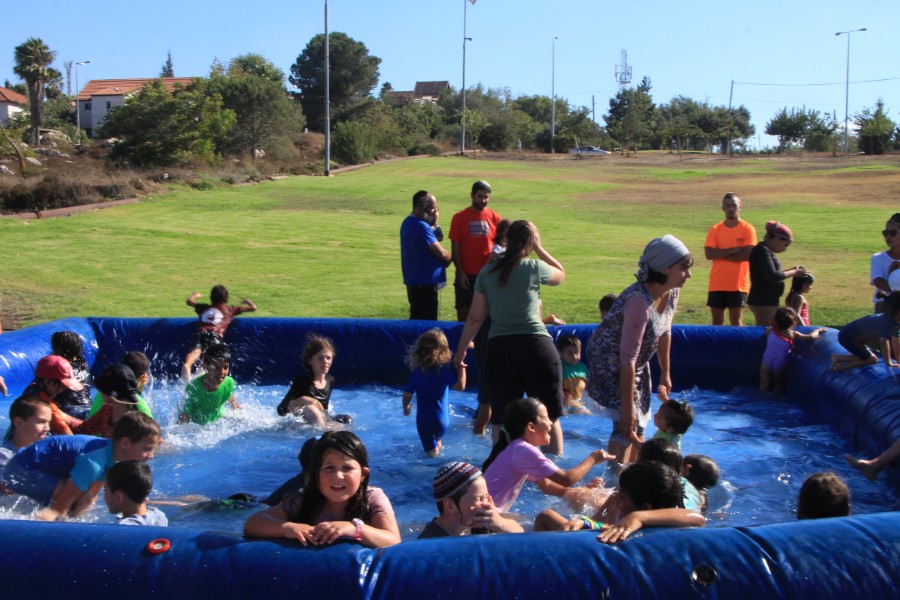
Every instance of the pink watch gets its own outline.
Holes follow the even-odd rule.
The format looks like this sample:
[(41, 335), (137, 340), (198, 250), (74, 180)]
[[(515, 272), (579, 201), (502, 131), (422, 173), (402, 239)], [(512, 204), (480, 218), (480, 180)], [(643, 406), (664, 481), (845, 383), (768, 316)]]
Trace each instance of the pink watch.
[(364, 522), (358, 518), (354, 518), (351, 522), (356, 527), (356, 531), (354, 537), (357, 541), (362, 539), (362, 534)]

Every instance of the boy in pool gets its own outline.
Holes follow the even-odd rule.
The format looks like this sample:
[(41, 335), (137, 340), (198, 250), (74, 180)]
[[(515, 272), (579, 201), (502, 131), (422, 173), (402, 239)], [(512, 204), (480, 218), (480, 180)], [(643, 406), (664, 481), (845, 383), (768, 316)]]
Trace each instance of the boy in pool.
[(29, 497), (46, 506), (38, 515), (39, 520), (53, 521), (80, 515), (90, 508), (101, 491), (106, 471), (113, 463), (123, 460), (149, 460), (153, 458), (155, 449), (162, 437), (160, 427), (154, 420), (139, 412), (132, 412), (122, 417), (116, 425), (112, 440), (83, 435), (48, 437), (19, 451), (6, 466), (3, 473), (3, 481), (12, 491)]
[(95, 378), (94, 385), (102, 399), (103, 405), (93, 416), (88, 418), (76, 429), (76, 433), (108, 438), (112, 435), (115, 425), (125, 413), (137, 410), (138, 402), (137, 381), (131, 369), (123, 364), (108, 366), (99, 377)]
[(849, 489), (844, 481), (833, 472), (820, 472), (809, 476), (804, 482), (799, 493), (797, 515), (798, 520), (849, 516), (851, 513), (851, 502)]
[(233, 393), (236, 386), (235, 380), (228, 375), (230, 369), (231, 355), (229, 348), (224, 343), (208, 347), (203, 359), (205, 374), (191, 381), (185, 388), (186, 401), (179, 418), (180, 423), (194, 422), (202, 425), (213, 422), (221, 417), (226, 403), (234, 409), (241, 408)]
[(587, 372), (587, 366), (581, 362), (581, 355), (582, 347), (580, 339), (575, 335), (561, 335), (557, 342), (557, 347), (560, 357), (563, 371), (562, 378), (563, 395), (566, 402), (566, 407), (569, 414), (591, 414), (581, 401), (586, 386)]
[(107, 470), (104, 499), (110, 513), (120, 515), (116, 524), (123, 525), (152, 526), (168, 526), (168, 519), (163, 512), (156, 508), (147, 506), (147, 500), (153, 484), (151, 471), (147, 462), (132, 460), (117, 462)]
[(234, 317), (246, 312), (252, 312), (257, 310), (256, 305), (248, 299), (243, 299), (240, 305), (228, 305), (229, 291), (222, 285), (217, 285), (212, 288), (210, 295), (210, 304), (196, 302), (201, 296), (201, 292), (194, 292), (185, 302), (194, 309), (199, 319), (196, 332), (192, 341), (194, 347), (185, 358), (182, 370), (182, 376), (185, 381), (190, 379), (192, 366), (197, 362), (210, 346), (224, 343), (224, 335)]
[[(135, 396), (137, 404), (137, 409), (151, 417), (153, 416), (148, 404), (142, 396), (150, 378), (149, 374), (150, 362), (149, 358), (143, 353), (138, 351), (131, 351), (124, 356), (121, 363), (131, 369), (135, 379), (137, 393)], [(104, 404), (103, 396), (98, 392), (93, 399), (91, 408), (88, 414), (88, 419), (97, 413)]]
[(49, 404), (37, 395), (28, 395), (17, 398), (11, 405), (9, 411), (10, 426), (0, 447), (0, 472), (19, 449), (23, 448), (43, 439), (50, 434), (50, 423), (52, 412)]
[(613, 304), (618, 297), (618, 294), (610, 293), (605, 295), (599, 300), (598, 307), (600, 313), (601, 321), (606, 317), (606, 315), (612, 307)]
[(418, 539), (459, 536), (478, 533), (523, 533), (523, 528), (514, 520), (503, 516), (495, 506), (488, 491), (482, 472), (477, 467), (465, 462), (451, 462), (442, 466), (436, 474), (433, 483), (433, 492), (439, 515), (425, 526)]
[(660, 386), (659, 395), (662, 403), (653, 418), (657, 430), (652, 439), (662, 439), (672, 442), (680, 452), (683, 435), (687, 432), (694, 420), (694, 413), (689, 403), (685, 401), (669, 400), (665, 387)]
[(900, 367), (891, 355), (892, 349), (896, 352), (900, 344), (898, 333), (900, 326), (900, 293), (895, 292), (883, 300), (884, 312), (865, 316), (844, 326), (838, 334), (838, 342), (852, 354), (832, 354), (831, 370), (838, 371), (878, 364), (878, 358), (870, 347), (878, 339), (883, 360), (887, 367)]

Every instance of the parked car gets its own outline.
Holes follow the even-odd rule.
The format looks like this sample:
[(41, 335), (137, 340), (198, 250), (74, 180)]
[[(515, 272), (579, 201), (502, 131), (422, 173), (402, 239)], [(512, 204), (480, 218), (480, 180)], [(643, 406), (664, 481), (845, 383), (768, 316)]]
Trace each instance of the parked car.
[(570, 153), (574, 155), (601, 155), (610, 154), (610, 152), (604, 150), (598, 147), (594, 146), (586, 145), (571, 148)]

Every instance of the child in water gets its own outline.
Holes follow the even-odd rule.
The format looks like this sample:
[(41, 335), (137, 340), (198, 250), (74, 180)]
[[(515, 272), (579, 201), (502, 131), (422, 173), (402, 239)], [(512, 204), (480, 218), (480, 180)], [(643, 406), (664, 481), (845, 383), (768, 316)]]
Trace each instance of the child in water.
[(670, 400), (665, 386), (659, 385), (658, 395), (662, 403), (653, 418), (657, 430), (652, 439), (663, 439), (673, 443), (680, 453), (683, 435), (688, 431), (694, 421), (694, 413), (690, 404), (686, 401)]
[(814, 330), (811, 334), (798, 333), (794, 329), (797, 319), (797, 314), (793, 309), (786, 307), (779, 307), (775, 313), (772, 326), (766, 336), (766, 347), (760, 367), (760, 374), (759, 391), (765, 393), (771, 390), (777, 393), (783, 392), (784, 382), (784, 376), (786, 372), (790, 355), (794, 349), (794, 341), (799, 340), (814, 340), (821, 336), (826, 330), (822, 328)]
[(188, 306), (192, 307), (198, 316), (197, 330), (192, 340), (193, 349), (186, 355), (182, 369), (182, 376), (185, 381), (190, 379), (192, 367), (197, 362), (210, 346), (224, 343), (224, 335), (234, 317), (246, 312), (252, 312), (257, 310), (256, 305), (248, 299), (243, 299), (240, 305), (228, 305), (229, 293), (226, 287), (222, 285), (215, 285), (210, 292), (210, 304), (196, 302), (203, 295), (199, 292), (195, 292), (185, 301)]
[(77, 390), (68, 388), (54, 398), (57, 405), (66, 413), (78, 419), (85, 419), (88, 414), (91, 402), (89, 390), (91, 383), (91, 377), (84, 353), (81, 337), (77, 333), (70, 331), (56, 331), (51, 337), (52, 354), (66, 359), (71, 366), (75, 380), (82, 384), (81, 389)]
[(810, 326), (809, 311), (809, 304), (804, 295), (810, 292), (811, 287), (815, 280), (812, 274), (807, 272), (799, 275), (795, 275), (792, 280), (791, 288), (785, 299), (785, 305), (793, 310), (797, 313), (799, 321), (798, 325)]
[(507, 408), (504, 427), (498, 440), (484, 464), (483, 471), (490, 492), (501, 512), (508, 512), (517, 498), (526, 480), (533, 482), (545, 493), (563, 497), (568, 489), (583, 478), (594, 465), (613, 459), (612, 455), (601, 449), (596, 450), (576, 466), (565, 472), (544, 456), (540, 448), (549, 444), (552, 425), (545, 406), (534, 398), (524, 398), (512, 402)]
[(180, 423), (191, 422), (201, 424), (212, 423), (222, 416), (224, 407), (226, 403), (234, 409), (241, 408), (234, 394), (236, 384), (234, 379), (228, 375), (230, 370), (231, 356), (229, 348), (223, 344), (216, 344), (208, 348), (203, 359), (205, 374), (191, 381), (185, 388), (186, 401), (179, 418)]
[(284, 416), (291, 414), (301, 414), (308, 423), (319, 428), (331, 426), (335, 423), (350, 423), (352, 419), (349, 415), (337, 415), (333, 417), (328, 413), (329, 405), (334, 383), (333, 377), (329, 374), (335, 355), (335, 349), (331, 340), (322, 336), (310, 335), (302, 355), (302, 361), (305, 371), (294, 379), (290, 388), (277, 408), (277, 415)]
[(849, 487), (839, 476), (832, 472), (820, 472), (809, 476), (804, 482), (801, 488), (798, 499), (797, 516), (798, 520), (851, 516), (851, 501)]
[(50, 434), (50, 424), (52, 413), (50, 404), (36, 395), (24, 395), (16, 399), (10, 406), (9, 412), (10, 426), (4, 437), (2, 446), (0, 446), (0, 475), (5, 466), (18, 450), (45, 438)]
[[(136, 397), (137, 405), (137, 409), (147, 415), (153, 417), (151, 410), (145, 399), (141, 396), (150, 379), (149, 371), (150, 367), (150, 360), (144, 353), (137, 351), (130, 351), (122, 359), (121, 364), (131, 369), (135, 379), (137, 393)], [(88, 418), (96, 414), (104, 405), (103, 395), (99, 392), (94, 396)]]
[(244, 533), (249, 537), (285, 538), (298, 540), (303, 546), (319, 546), (331, 544), (341, 538), (353, 540), (367, 547), (378, 548), (394, 545), (401, 541), (399, 530), (390, 501), (381, 489), (369, 486), (368, 456), (364, 444), (354, 433), (347, 431), (325, 432), (316, 444), (313, 459), (312, 476), (308, 485), (302, 492), (286, 498), (282, 503), (253, 515), (245, 522)]
[(153, 484), (151, 471), (147, 462), (134, 460), (124, 460), (113, 465), (106, 471), (106, 484), (104, 492), (104, 499), (110, 513), (120, 515), (116, 524), (123, 525), (150, 526), (168, 526), (168, 520), (165, 514), (157, 508), (147, 506), (147, 500)]
[(411, 372), (403, 391), (402, 403), (404, 415), (409, 416), (412, 411), (412, 399), (415, 394), (417, 405), (416, 426), (424, 451), (430, 456), (436, 456), (442, 448), (441, 440), (449, 426), (449, 388), (464, 392), (466, 384), (466, 370), (463, 365), (456, 372), (451, 363), (452, 356), (446, 336), (440, 329), (434, 328), (423, 333), (417, 340), (406, 359)]
[(582, 399), (586, 385), (587, 375), (587, 366), (581, 362), (581, 355), (582, 347), (580, 339), (575, 335), (561, 335), (557, 342), (557, 348), (560, 356), (562, 367), (562, 388), (568, 414), (591, 414), (589, 409), (584, 406)]

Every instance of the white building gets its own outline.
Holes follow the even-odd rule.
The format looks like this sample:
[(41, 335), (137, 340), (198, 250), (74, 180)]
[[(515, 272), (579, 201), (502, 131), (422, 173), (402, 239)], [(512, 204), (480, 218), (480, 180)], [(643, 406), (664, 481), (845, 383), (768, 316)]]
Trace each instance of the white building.
[(21, 112), (28, 106), (28, 99), (23, 95), (8, 88), (0, 87), (0, 121), (5, 127), (10, 117), (17, 113)]
[(111, 109), (124, 104), (127, 97), (137, 92), (148, 82), (160, 79), (169, 90), (174, 90), (177, 83), (187, 87), (194, 78), (142, 78), (138, 79), (125, 79), (91, 80), (77, 93), (77, 109), (79, 113), (79, 120), (81, 128), (86, 131), (88, 137), (94, 137), (92, 133), (102, 125)]

